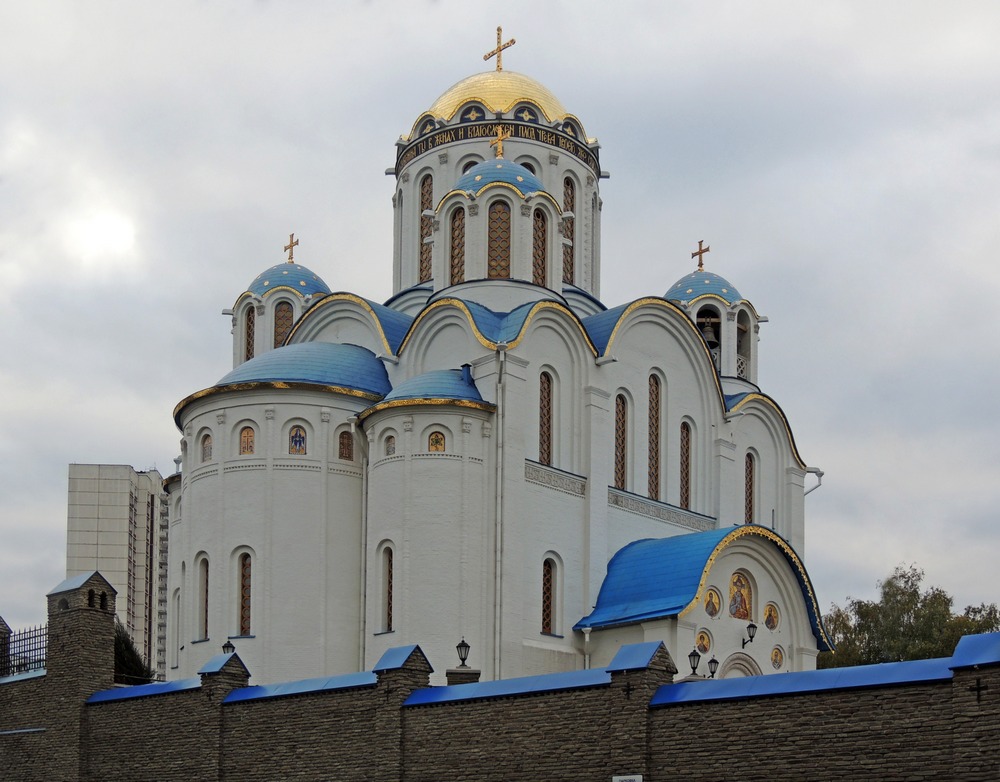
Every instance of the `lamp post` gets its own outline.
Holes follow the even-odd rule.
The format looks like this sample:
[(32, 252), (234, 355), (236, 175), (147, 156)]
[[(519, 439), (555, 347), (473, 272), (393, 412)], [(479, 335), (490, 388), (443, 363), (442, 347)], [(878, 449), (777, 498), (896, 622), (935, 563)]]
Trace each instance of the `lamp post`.
[(707, 663), (710, 674), (709, 678), (714, 679), (716, 673), (719, 667), (719, 662), (714, 655)]
[(746, 629), (747, 631), (748, 639), (742, 639), (742, 647), (740, 648), (745, 648), (748, 643), (752, 643), (756, 634), (757, 630), (757, 626), (751, 621), (748, 625)]
[(466, 668), (468, 667), (466, 663), (469, 653), (471, 647), (465, 640), (463, 635), (461, 642), (456, 647), (460, 662), (459, 668)]
[(231, 654), (235, 652), (235, 647), (231, 640), (227, 640), (222, 646), (222, 650), (224, 654)]
[(693, 648), (691, 653), (688, 656), (689, 663), (691, 667), (693, 676), (697, 675), (697, 669), (701, 659), (701, 654), (697, 650), (697, 648)]

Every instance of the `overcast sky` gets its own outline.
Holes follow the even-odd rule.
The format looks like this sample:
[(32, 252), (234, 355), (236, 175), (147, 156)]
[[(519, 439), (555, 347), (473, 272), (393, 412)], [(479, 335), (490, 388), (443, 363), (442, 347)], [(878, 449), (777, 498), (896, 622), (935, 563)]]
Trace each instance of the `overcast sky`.
[(759, 384), (785, 409), (803, 459), (826, 472), (822, 488), (806, 497), (806, 561), (822, 605), (875, 594), (875, 583), (899, 563), (915, 563), (956, 598), (956, 607), (1000, 600), (997, 588), (1000, 334), (995, 313), (1000, 291), (1000, 2), (747, 2), (264, 2), (0, 1), (0, 322), (6, 350), (0, 366), (0, 613), (15, 629), (44, 619), (44, 594), (65, 576), (67, 464), (126, 463), (170, 474), (180, 444), (170, 411), (187, 394), (215, 383), (231, 366), (230, 321), (220, 314), (260, 271), (281, 260), (289, 232), (301, 239), (295, 258), (322, 275), (330, 286), (382, 301), (391, 294), (391, 177), (395, 140), (451, 84), (482, 69), (498, 23), (518, 44), (504, 53), (504, 66), (543, 82), (603, 145), (603, 301), (610, 306), (666, 290), (693, 267), (690, 255), (700, 238), (712, 247), (705, 266), (729, 279), (770, 320), (761, 330)]

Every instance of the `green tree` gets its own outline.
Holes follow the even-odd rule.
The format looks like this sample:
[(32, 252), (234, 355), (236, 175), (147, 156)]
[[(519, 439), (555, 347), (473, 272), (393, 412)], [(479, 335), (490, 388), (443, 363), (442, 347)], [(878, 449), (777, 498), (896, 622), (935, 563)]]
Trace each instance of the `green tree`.
[(116, 620), (115, 625), (115, 652), (114, 679), (115, 683), (131, 685), (147, 683), (153, 680), (153, 673), (136, 647), (125, 626)]
[(826, 668), (951, 656), (959, 639), (964, 635), (997, 631), (1000, 627), (1000, 613), (995, 603), (966, 607), (962, 614), (952, 614), (953, 598), (939, 587), (922, 588), (924, 572), (916, 567), (899, 565), (879, 586), (880, 598), (876, 601), (849, 599), (845, 608), (834, 604), (823, 621), (837, 651), (819, 655), (818, 668)]

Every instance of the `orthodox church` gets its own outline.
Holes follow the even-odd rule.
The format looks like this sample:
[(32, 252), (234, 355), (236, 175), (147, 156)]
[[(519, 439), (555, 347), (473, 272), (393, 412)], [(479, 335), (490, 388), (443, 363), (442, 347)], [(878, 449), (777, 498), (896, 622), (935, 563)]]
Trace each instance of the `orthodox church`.
[(469, 662), (486, 680), (606, 666), (622, 644), (661, 640), (676, 661), (703, 657), (698, 673), (726, 677), (814, 669), (818, 652), (831, 648), (803, 560), (805, 495), (823, 474), (800, 457), (784, 413), (758, 382), (759, 312), (730, 281), (704, 268), (708, 247), (699, 242), (688, 271), (669, 289), (611, 307), (601, 301), (601, 213), (599, 143), (549, 89), (532, 78), (504, 69), (499, 35), (493, 68), (460, 81), (435, 99), (396, 143), (393, 196), (393, 297), (381, 303), (330, 286), (294, 258), (297, 241), (290, 236), (285, 260), (259, 274), (232, 304), (233, 366), (217, 382), (182, 399), (173, 412), (182, 438), (181, 469), (165, 482), (169, 503), (167, 673), (172, 679), (192, 676), (229, 641), (260, 683), (367, 670), (390, 648), (416, 642), (440, 669), (452, 660), (462, 638), (471, 646)]

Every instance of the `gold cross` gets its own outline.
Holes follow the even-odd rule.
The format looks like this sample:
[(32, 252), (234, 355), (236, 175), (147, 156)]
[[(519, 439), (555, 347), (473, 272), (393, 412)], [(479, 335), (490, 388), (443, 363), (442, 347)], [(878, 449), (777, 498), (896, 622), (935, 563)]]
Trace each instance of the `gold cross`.
[(710, 251), (710, 247), (702, 247), (703, 243), (703, 240), (699, 240), (698, 244), (699, 246), (697, 251), (691, 253), (691, 258), (698, 258), (698, 271), (703, 271), (704, 268), (702, 255)]
[(294, 239), (294, 233), (289, 235), (289, 245), (284, 246), (284, 250), (288, 252), (288, 256), (287, 263), (293, 263), (293, 257), (294, 247), (298, 245), (299, 241), (296, 239)]
[(495, 55), (497, 59), (496, 68), (498, 72), (502, 71), (502, 51), (512, 46), (516, 43), (516, 39), (511, 39), (505, 43), (501, 43), (502, 39), (502, 27), (497, 26), (497, 47), (483, 56), (484, 61), (487, 61)]
[(512, 134), (509, 130), (505, 130), (502, 126), (498, 126), (497, 137), (496, 139), (490, 142), (490, 145), (496, 147), (496, 158), (500, 159), (503, 158), (503, 141), (510, 138)]

